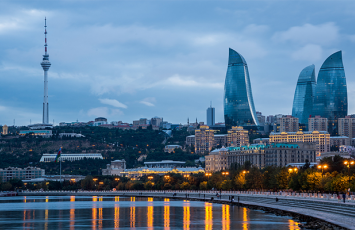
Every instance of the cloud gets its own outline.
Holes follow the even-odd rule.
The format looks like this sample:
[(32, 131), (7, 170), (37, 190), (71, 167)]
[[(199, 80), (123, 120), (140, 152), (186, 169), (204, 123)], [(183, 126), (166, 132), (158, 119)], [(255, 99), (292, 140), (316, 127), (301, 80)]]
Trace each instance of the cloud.
[(108, 115), (108, 111), (110, 110), (106, 107), (96, 107), (98, 108), (93, 108), (88, 110), (87, 114), (88, 116), (103, 117), (107, 117)]
[(292, 27), (285, 31), (280, 32), (276, 32), (273, 37), (273, 40), (280, 42), (287, 42), (289, 41), (297, 43), (306, 44), (310, 43), (315, 44), (327, 45), (331, 44), (339, 38), (339, 28), (332, 22), (319, 25), (306, 24), (302, 26), (298, 26)]
[(323, 51), (321, 46), (312, 44), (307, 44), (309, 45), (306, 45), (300, 49), (296, 51), (292, 54), (292, 58), (296, 60), (303, 60), (313, 62), (320, 60), (322, 57)]
[(156, 99), (153, 97), (149, 97), (147, 98), (146, 98), (139, 102), (141, 103), (148, 106), (154, 106), (156, 105), (152, 103), (156, 103)]
[(213, 88), (222, 89), (223, 89), (224, 85), (224, 82), (210, 82), (205, 79), (194, 77), (181, 76), (177, 74), (175, 74), (164, 81), (162, 84), (173, 86), (193, 87)]
[(126, 108), (128, 107), (124, 104), (114, 99), (99, 99), (102, 104), (105, 104), (110, 105), (114, 107), (121, 108)]

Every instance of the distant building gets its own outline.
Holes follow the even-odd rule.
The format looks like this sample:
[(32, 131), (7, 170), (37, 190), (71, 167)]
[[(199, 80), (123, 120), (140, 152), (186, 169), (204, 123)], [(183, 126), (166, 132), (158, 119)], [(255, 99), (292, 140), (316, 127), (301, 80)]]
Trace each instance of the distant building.
[(195, 145), (195, 135), (190, 135), (186, 137), (186, 145), (191, 146), (191, 145)]
[(200, 129), (195, 130), (195, 153), (198, 154), (205, 154), (211, 151), (212, 148), (214, 144), (214, 131), (208, 128), (210, 126), (202, 125), (201, 124)]
[(258, 138), (253, 140), (253, 144), (261, 144), (268, 145), (269, 143), (269, 138)]
[(146, 119), (148, 118), (140, 118), (139, 121), (139, 125), (146, 125), (148, 120)]
[(338, 135), (342, 136), (346, 136), (350, 138), (350, 139), (355, 138), (355, 117), (349, 116), (344, 117), (346, 118), (339, 118), (338, 121)]
[(160, 126), (162, 125), (163, 119), (163, 118), (158, 117), (154, 117), (152, 118), (151, 119), (150, 125), (151, 124), (153, 126), (161, 127)]
[(36, 124), (28, 125), (27, 127), (32, 130), (48, 129), (52, 129), (53, 127), (53, 125), (51, 124), (45, 124), (39, 123), (41, 124)]
[(319, 116), (314, 116), (316, 117), (312, 117), (308, 118), (308, 131), (327, 131), (328, 129), (328, 120), (327, 118), (323, 118)]
[(239, 126), (233, 126), (232, 129), (228, 130), (228, 146), (233, 146), (237, 147), (244, 146), (249, 144), (249, 138), (248, 131), (243, 129), (243, 127)]
[(273, 133), (275, 132), (270, 133), (269, 140), (270, 144), (273, 143), (284, 143), (305, 142), (312, 142), (316, 144), (316, 151), (318, 156), (322, 153), (331, 151), (330, 150), (330, 136), (328, 132), (322, 131), (315, 131), (311, 132), (309, 131), (305, 132), (300, 131), (296, 132), (283, 132)]
[(228, 141), (228, 134), (215, 134), (214, 137), (214, 142), (213, 146), (215, 147), (219, 147), (221, 148), (223, 146), (227, 146), (228, 142), (227, 139)]
[(153, 162), (144, 162), (145, 166), (149, 168), (170, 168), (179, 167), (183, 167), (183, 165), (187, 162), (182, 161), (164, 160), (163, 161)]
[(210, 126), (214, 126), (215, 124), (215, 107), (214, 109), (211, 105), (207, 110), (207, 125)]
[(278, 119), (278, 123), (280, 124), (280, 132), (295, 132), (299, 131), (299, 119), (290, 115), (286, 115)]
[(77, 137), (75, 138), (86, 137), (84, 135), (76, 133), (59, 133), (59, 136), (60, 138), (65, 137)]
[(139, 126), (139, 120), (134, 120), (133, 122), (133, 126)]
[(271, 165), (283, 167), (291, 163), (303, 163), (307, 161), (312, 162), (316, 162), (316, 145), (313, 143), (272, 143), (269, 145), (258, 144), (238, 147), (230, 147), (213, 150), (210, 154), (205, 156), (205, 164), (207, 172), (214, 172), (228, 170), (232, 164), (244, 165), (248, 160), (252, 165), (261, 169)]
[(107, 123), (107, 119), (103, 117), (97, 117), (99, 118), (95, 118), (95, 121), (93, 125), (96, 126), (106, 125)]
[(7, 135), (8, 133), (8, 126), (5, 124), (2, 128), (2, 135)]
[(350, 141), (349, 137), (345, 136), (331, 136), (330, 139), (330, 146), (333, 147), (331, 146), (339, 147), (343, 145), (346, 145), (347, 146), (351, 144), (351, 139)]
[(22, 180), (26, 180), (30, 179), (39, 178), (45, 175), (45, 171), (46, 170), (35, 167), (19, 168), (11, 167), (7, 167), (9, 168), (0, 169), (0, 178), (2, 178), (2, 182), (6, 182), (12, 179), (17, 178)]
[(262, 115), (262, 113), (257, 111), (256, 114), (257, 118), (259, 122), (259, 125), (263, 125), (265, 122), (265, 116)]
[(164, 152), (166, 152), (170, 153), (175, 151), (175, 149), (182, 149), (182, 146), (180, 145), (166, 145), (164, 149)]
[[(67, 153), (63, 154), (62, 152), (60, 159), (62, 161), (72, 161), (88, 159), (103, 159), (102, 154), (98, 153)], [(40, 162), (54, 162), (57, 154), (50, 154), (46, 153), (44, 154), (43, 154), (40, 160)]]
[(21, 130), (19, 134), (21, 136), (25, 136), (27, 134), (36, 136), (40, 136), (45, 137), (47, 138), (52, 136), (52, 130)]
[(111, 176), (120, 175), (126, 168), (126, 162), (123, 158), (122, 160), (119, 160), (111, 161), (111, 164), (107, 164), (107, 168), (106, 169), (102, 169), (102, 175), (113, 175)]

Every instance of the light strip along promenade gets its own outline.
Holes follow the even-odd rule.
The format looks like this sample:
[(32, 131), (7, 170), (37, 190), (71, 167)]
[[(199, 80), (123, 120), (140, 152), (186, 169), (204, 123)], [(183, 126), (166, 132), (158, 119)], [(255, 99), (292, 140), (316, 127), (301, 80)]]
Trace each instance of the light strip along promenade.
[(336, 195), (316, 193), (275, 192), (230, 191), (222, 191), (222, 195), (217, 198), (216, 193), (220, 193), (220, 191), (214, 191), (168, 190), (164, 191), (160, 190), (121, 190), (119, 191), (43, 191), (27, 191), (19, 192), (18, 195), (23, 196), (121, 196), (148, 197), (195, 200), (211, 202), (211, 197), (213, 197), (213, 202), (220, 203), (231, 203), (230, 198), (234, 195), (234, 205), (238, 205), (238, 197), (239, 199), (239, 204), (257, 207), (264, 207), (312, 217), (318, 219), (349, 229), (355, 229), (355, 195), (345, 198), (347, 203), (339, 202)]

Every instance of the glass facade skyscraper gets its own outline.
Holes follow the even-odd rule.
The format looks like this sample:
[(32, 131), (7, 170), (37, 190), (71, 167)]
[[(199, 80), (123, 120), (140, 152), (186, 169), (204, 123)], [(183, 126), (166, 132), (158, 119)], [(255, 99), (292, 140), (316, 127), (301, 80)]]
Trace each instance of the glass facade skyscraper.
[(295, 92), (292, 111), (292, 116), (299, 119), (299, 123), (307, 125), (309, 116), (312, 114), (316, 83), (315, 80), (315, 65), (310, 65), (303, 69), (300, 74), (298, 80)]
[(342, 52), (338, 51), (327, 58), (323, 64), (319, 72), (317, 81), (315, 99), (314, 97), (313, 115), (318, 115), (325, 118), (328, 118), (328, 132), (332, 135), (337, 135), (337, 126), (338, 118), (343, 118), (347, 115), (348, 109), (347, 90), (345, 73), (342, 60)]
[(248, 67), (246, 62), (242, 55), (230, 48), (229, 51), (229, 56), (228, 67), (225, 81), (224, 96), (224, 111), (225, 125), (227, 129), (231, 128), (232, 126), (255, 125), (259, 125), (257, 118), (253, 100), (250, 80), (249, 76)]

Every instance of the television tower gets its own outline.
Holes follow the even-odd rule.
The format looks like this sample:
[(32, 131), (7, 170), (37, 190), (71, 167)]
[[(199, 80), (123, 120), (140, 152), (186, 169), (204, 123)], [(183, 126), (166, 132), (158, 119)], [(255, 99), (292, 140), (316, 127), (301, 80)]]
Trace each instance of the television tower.
[(45, 53), (43, 56), (43, 60), (41, 63), (41, 65), (44, 71), (44, 92), (43, 111), (43, 116), (42, 123), (45, 124), (49, 124), (49, 114), (48, 95), (48, 71), (51, 65), (51, 64), (49, 61), (49, 55), (47, 52), (47, 40), (46, 21), (46, 17), (45, 20), (45, 33), (44, 31), (45, 37)]

